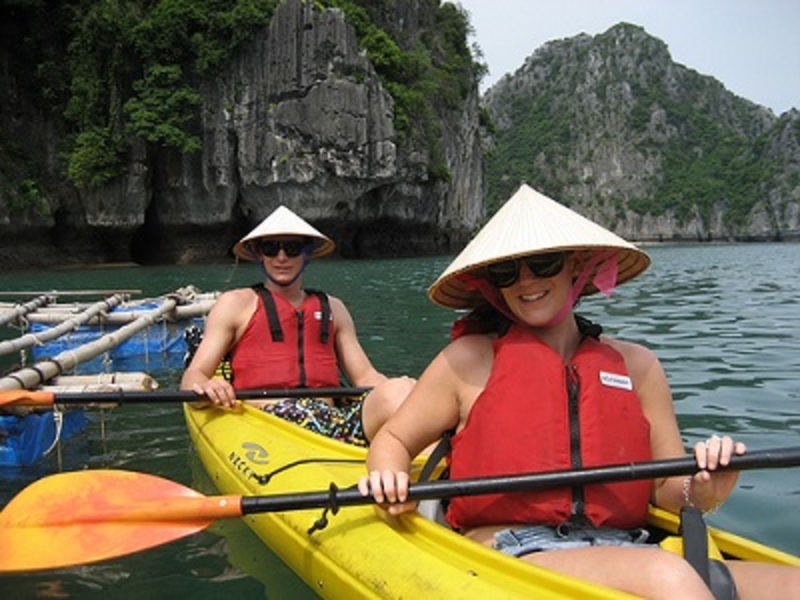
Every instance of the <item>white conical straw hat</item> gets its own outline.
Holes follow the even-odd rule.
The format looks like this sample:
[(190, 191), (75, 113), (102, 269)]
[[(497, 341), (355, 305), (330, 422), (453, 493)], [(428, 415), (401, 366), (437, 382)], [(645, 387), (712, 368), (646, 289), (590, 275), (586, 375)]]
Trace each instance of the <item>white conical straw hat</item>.
[(245, 260), (257, 261), (261, 258), (250, 248), (252, 241), (261, 238), (275, 236), (303, 236), (315, 239), (315, 248), (311, 255), (315, 258), (329, 254), (336, 247), (332, 240), (320, 232), (285, 206), (281, 205), (276, 209), (255, 228), (238, 242), (234, 246), (233, 251), (235, 255)]
[[(479, 232), (431, 286), (428, 291), (429, 298), (439, 305), (455, 308), (471, 308), (484, 301), (480, 292), (470, 287), (463, 276), (488, 264), (522, 256), (558, 251), (612, 250), (616, 252), (618, 266), (617, 283), (628, 281), (646, 269), (650, 263), (649, 257), (642, 251), (618, 236), (528, 186), (523, 184)], [(581, 295), (588, 295), (599, 290), (589, 281)]]

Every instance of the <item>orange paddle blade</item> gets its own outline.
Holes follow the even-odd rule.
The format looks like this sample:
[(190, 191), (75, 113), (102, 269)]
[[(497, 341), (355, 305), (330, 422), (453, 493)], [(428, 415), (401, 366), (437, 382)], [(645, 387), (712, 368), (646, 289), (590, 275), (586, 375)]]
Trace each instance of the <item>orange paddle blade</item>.
[(55, 401), (55, 394), (49, 391), (37, 390), (33, 391), (24, 389), (18, 390), (0, 391), (0, 406), (6, 407), (11, 406), (48, 406), (52, 407)]
[(104, 470), (89, 470), (55, 475), (41, 479), (24, 489), (0, 513), (0, 572), (26, 571), (74, 566), (121, 556), (176, 540), (206, 528), (217, 519), (241, 516), (240, 496), (207, 497), (189, 488), (165, 479), (137, 472)]

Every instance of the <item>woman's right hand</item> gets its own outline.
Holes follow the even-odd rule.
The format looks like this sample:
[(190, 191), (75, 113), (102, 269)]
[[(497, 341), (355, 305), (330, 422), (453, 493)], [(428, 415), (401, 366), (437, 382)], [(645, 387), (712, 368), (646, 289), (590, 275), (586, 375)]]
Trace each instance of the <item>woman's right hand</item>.
[(408, 496), (409, 476), (407, 472), (396, 472), (386, 469), (382, 471), (374, 470), (359, 479), (358, 488), (361, 494), (366, 497), (372, 495), (379, 506), (394, 516), (415, 510), (417, 505), (416, 501), (407, 501)]

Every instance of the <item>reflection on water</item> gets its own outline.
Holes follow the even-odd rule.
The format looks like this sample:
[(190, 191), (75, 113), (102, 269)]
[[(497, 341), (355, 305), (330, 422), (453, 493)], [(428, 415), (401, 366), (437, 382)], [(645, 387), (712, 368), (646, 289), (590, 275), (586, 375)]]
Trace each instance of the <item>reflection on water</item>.
[[(584, 300), (579, 311), (602, 324), (607, 334), (646, 344), (659, 355), (673, 387), (676, 410), (687, 447), (714, 432), (732, 434), (756, 449), (800, 444), (800, 387), (796, 378), (800, 368), (800, 246), (793, 244), (648, 247), (654, 265), (640, 278), (619, 288), (611, 300), (595, 297)], [(129, 557), (94, 565), (51, 573), (0, 577), (4, 597), (99, 597), (113, 591), (114, 597), (163, 598), (185, 595), (195, 598), (244, 597), (293, 598), (311, 594), (241, 522), (224, 522), (187, 539)], [(449, 263), (448, 257), (363, 261), (322, 261), (309, 267), (306, 284), (335, 294), (347, 303), (356, 321), (360, 339), (378, 368), (388, 373), (417, 375), (446, 342), (454, 313), (431, 304), (425, 297), (427, 287)], [(179, 406), (167, 404), (119, 407), (101, 414), (92, 413), (93, 426), (63, 452), (61, 469), (69, 470), (104, 467), (134, 469), (164, 476), (210, 493), (194, 459)], [(170, 267), (0, 274), (0, 289), (141, 288), (144, 295), (155, 295), (192, 283), (204, 291), (225, 289), (259, 281), (259, 270), (250, 266)], [(744, 472), (734, 496), (710, 521), (800, 555), (800, 536), (792, 513), (800, 497), (800, 469)], [(0, 474), (0, 505), (28, 483), (60, 467), (53, 459), (31, 468)], [(155, 368), (154, 373), (163, 389), (176, 389), (180, 370)]]
[[(317, 597), (275, 554), (271, 552), (252, 530), (241, 519), (220, 520), (211, 526), (211, 531), (221, 538), (217, 545), (232, 566), (232, 576), (236, 578), (245, 575), (256, 580), (262, 585), (265, 597), (276, 598), (290, 598), (294, 600), (313, 600)], [(193, 475), (192, 488), (209, 495), (217, 493), (216, 488), (197, 457), (193, 456), (190, 462)]]

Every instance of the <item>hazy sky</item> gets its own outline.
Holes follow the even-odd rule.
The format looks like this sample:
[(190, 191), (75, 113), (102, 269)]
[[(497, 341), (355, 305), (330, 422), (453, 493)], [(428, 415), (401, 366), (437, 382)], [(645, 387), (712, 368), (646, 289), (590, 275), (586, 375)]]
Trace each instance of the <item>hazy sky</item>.
[(504, 75), (518, 69), (527, 57), (546, 42), (585, 33), (596, 35), (623, 21), (638, 25), (667, 44), (674, 61), (719, 80), (731, 92), (769, 108), (778, 115), (792, 107), (800, 109), (800, 0), (451, 0), (468, 10), (475, 33), (474, 40), (482, 50), (490, 72), (481, 85), (483, 91)]

